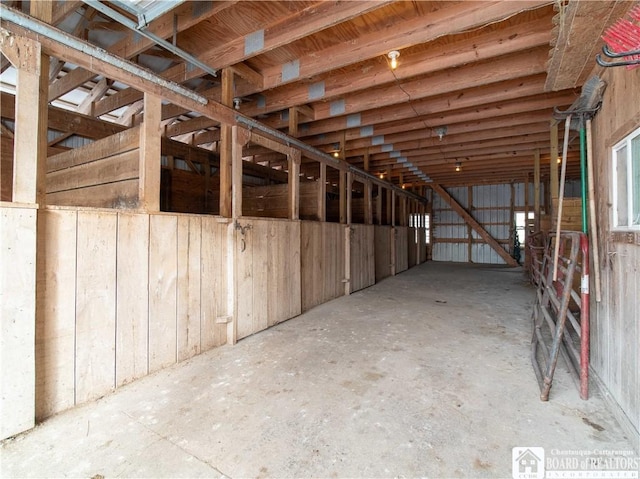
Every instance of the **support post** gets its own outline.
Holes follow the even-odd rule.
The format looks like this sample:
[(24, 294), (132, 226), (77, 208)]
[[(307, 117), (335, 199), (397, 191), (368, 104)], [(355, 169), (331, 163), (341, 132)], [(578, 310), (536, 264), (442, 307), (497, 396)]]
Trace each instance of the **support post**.
[(352, 201), (353, 175), (350, 171), (346, 173), (346, 221), (349, 226), (352, 222)]
[(297, 107), (290, 107), (289, 110), (289, 135), (295, 138), (298, 137), (299, 112)]
[[(224, 217), (232, 217), (232, 207), (232, 145), (231, 130), (232, 126), (224, 123), (220, 126), (221, 133), (220, 142), (220, 169), (219, 173), (220, 181), (220, 215)], [(226, 106), (232, 107), (233, 103), (233, 71), (229, 68), (223, 68), (221, 78), (222, 85), (221, 98), (221, 103)]]
[(537, 149), (534, 154), (534, 218), (535, 230), (537, 233), (540, 229), (540, 151)]
[(550, 151), (550, 204), (548, 209), (548, 213), (552, 219), (555, 214), (553, 210), (553, 200), (558, 199), (559, 195), (558, 162), (557, 164), (558, 152), (558, 122), (553, 119), (551, 124)]
[(326, 220), (326, 197), (327, 167), (325, 163), (320, 163), (319, 166), (320, 170), (319, 179), (318, 178), (319, 184), (318, 188), (317, 209), (318, 221), (325, 222)]
[(372, 184), (370, 180), (365, 180), (364, 203), (364, 220), (365, 224), (373, 224), (373, 218), (372, 195)]
[(231, 132), (232, 160), (231, 169), (232, 184), (231, 185), (231, 195), (232, 217), (236, 219), (242, 216), (242, 181), (243, 169), (242, 150), (244, 142), (242, 138), (242, 133), (237, 125), (230, 128)]
[(139, 165), (139, 205), (144, 211), (155, 212), (160, 210), (161, 157), (161, 98), (145, 92), (143, 101), (144, 105), (144, 120), (140, 132)]
[(341, 224), (345, 224), (347, 220), (347, 207), (346, 184), (346, 171), (339, 170), (339, 175), (339, 220)]
[(15, 106), (14, 151), (12, 201), (20, 203), (45, 203), (46, 187), (47, 125), (48, 106), (47, 102), (49, 57), (43, 54), (40, 43), (26, 38), (12, 36), (0, 39), (1, 51), (16, 68), (17, 74)]
[(299, 174), (300, 170), (301, 156), (299, 151), (295, 151), (296, 154), (287, 155), (288, 161), (288, 201), (289, 219), (295, 220), (299, 219), (300, 187), (300, 176)]
[(384, 190), (382, 186), (378, 184), (377, 186), (377, 190), (378, 194), (377, 196), (376, 207), (377, 221), (379, 225), (382, 225), (383, 221), (382, 220), (382, 204), (384, 196)]

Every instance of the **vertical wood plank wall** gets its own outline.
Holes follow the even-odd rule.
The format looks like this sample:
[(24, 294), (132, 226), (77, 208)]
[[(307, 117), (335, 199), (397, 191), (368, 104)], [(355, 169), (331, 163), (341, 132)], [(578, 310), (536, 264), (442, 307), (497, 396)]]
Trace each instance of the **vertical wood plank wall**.
[[(214, 217), (204, 218), (190, 215), (152, 214), (62, 208), (40, 209), (37, 222), (42, 233), (39, 243), (39, 263), (38, 312), (36, 320), (36, 418), (41, 419), (80, 403), (93, 399), (135, 379), (226, 342), (226, 324), (218, 324), (215, 318), (227, 315), (226, 257), (228, 221)], [(16, 208), (3, 209), (3, 214)]]
[(301, 255), (301, 291), (302, 311), (306, 311), (315, 306), (344, 295), (344, 265), (345, 257), (344, 226), (334, 223), (303, 221), (301, 227), (300, 251)]
[(352, 224), (350, 228), (351, 241), (350, 262), (350, 291), (354, 292), (375, 284), (375, 253), (374, 230), (374, 225)]
[(637, 306), (640, 302), (640, 282), (638, 270), (640, 263), (640, 232), (617, 232), (612, 229), (612, 163), (611, 148), (640, 125), (640, 103), (628, 99), (636, 97), (640, 87), (640, 69), (610, 68), (603, 72), (603, 78), (607, 83), (601, 110), (593, 119), (593, 136), (596, 198), (600, 253), (602, 300), (599, 304), (595, 302), (593, 268), (590, 275), (592, 308), (591, 329), (591, 366), (600, 383), (605, 389), (620, 423), (625, 426), (636, 447), (640, 449), (640, 347), (640, 310)]
[(247, 219), (242, 217), (236, 230), (236, 258), (238, 271), (237, 282), (237, 328), (238, 340), (302, 313), (301, 312), (300, 221)]
[(387, 277), (391, 276), (392, 272), (392, 260), (393, 262), (391, 247), (391, 234), (394, 234), (394, 229), (390, 226), (384, 226), (376, 225), (374, 230), (375, 244), (375, 281), (378, 282)]
[(34, 423), (35, 360), (34, 353), (36, 294), (36, 232), (37, 210), (33, 207), (10, 207), (0, 209), (0, 259), (3, 266), (0, 281), (0, 316), (1, 320), (0, 343), (0, 438), (5, 438), (33, 427)]
[[(237, 338), (242, 338), (300, 314), (304, 310), (345, 294), (345, 275), (350, 272), (350, 293), (376, 283), (378, 264), (385, 264), (384, 273), (390, 276), (392, 260), (408, 265), (406, 227), (355, 225), (242, 217), (235, 223), (221, 217), (168, 213), (143, 213), (77, 207), (53, 206), (30, 211), (34, 243), (36, 216), (38, 228), (38, 273), (33, 265), (35, 331), (34, 386), (35, 417), (40, 420), (70, 407), (96, 398), (145, 375), (226, 343), (228, 337), (227, 324), (234, 316), (237, 321)], [(12, 217), (7, 233), (19, 227), (19, 207), (2, 208), (3, 219)], [(397, 232), (403, 238), (397, 251), (392, 251), (391, 235)], [(3, 345), (2, 352), (9, 354), (11, 347)], [(16, 283), (13, 277), (3, 287)], [(3, 246), (14, 244), (3, 239)], [(230, 301), (230, 286), (235, 299)], [(344, 262), (349, 255), (349, 269)]]
[(395, 253), (396, 257), (396, 274), (407, 270), (409, 268), (408, 241), (409, 228), (404, 226), (396, 226), (395, 229), (396, 239), (395, 243), (396, 249)]

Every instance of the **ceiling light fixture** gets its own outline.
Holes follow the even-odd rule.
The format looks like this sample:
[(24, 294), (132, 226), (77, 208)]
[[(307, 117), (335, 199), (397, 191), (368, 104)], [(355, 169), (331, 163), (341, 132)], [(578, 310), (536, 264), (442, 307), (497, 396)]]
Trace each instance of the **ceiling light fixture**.
[(239, 110), (242, 102), (241, 98), (238, 97), (234, 97), (233, 100), (234, 108), (237, 110)]
[(435, 128), (434, 127), (433, 131), (439, 138), (439, 139), (441, 142), (444, 136), (447, 132), (447, 126), (443, 126)]
[(462, 168), (460, 162), (456, 162), (455, 166), (455, 170), (456, 172), (460, 172)]
[(388, 56), (390, 60), (390, 65), (392, 70), (394, 70), (397, 68), (398, 64), (397, 58), (400, 56), (400, 52), (396, 50), (395, 50), (388, 52)]

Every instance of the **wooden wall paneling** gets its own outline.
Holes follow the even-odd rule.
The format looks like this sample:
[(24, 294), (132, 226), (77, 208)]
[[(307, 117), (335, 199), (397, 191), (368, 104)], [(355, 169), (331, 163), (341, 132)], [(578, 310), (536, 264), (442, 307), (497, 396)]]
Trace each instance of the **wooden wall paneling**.
[(396, 232), (396, 264), (395, 266), (396, 270), (396, 274), (404, 271), (408, 269), (408, 227), (402, 226), (398, 226), (395, 228)]
[(352, 225), (351, 230), (350, 277), (351, 293), (375, 284), (375, 260), (374, 225)]
[(280, 301), (278, 295), (283, 295), (283, 291), (278, 289), (278, 272), (283, 266), (282, 261), (284, 260), (280, 245), (283, 239), (277, 226), (281, 223), (271, 220), (253, 220), (250, 222), (251, 228), (251, 241), (247, 245), (247, 249), (251, 249), (252, 264), (248, 266), (251, 270), (251, 290), (247, 292), (246, 301), (252, 301), (252, 314), (250, 318), (252, 334), (265, 329), (274, 321), (283, 306)]
[(177, 215), (150, 215), (149, 254), (149, 372), (153, 372), (173, 364), (177, 361), (177, 331), (176, 327), (177, 285)]
[(391, 227), (387, 226), (376, 225), (374, 231), (374, 237), (375, 245), (374, 249), (375, 253), (375, 281), (378, 282), (387, 277), (391, 276), (391, 257), (392, 253), (391, 246), (391, 237), (392, 231)]
[(325, 293), (324, 288), (324, 277), (326, 274), (326, 263), (323, 251), (325, 239), (323, 228), (323, 223), (319, 222), (303, 221), (300, 226), (300, 235), (301, 287), (301, 306), (303, 311), (307, 311), (313, 307), (321, 303)]
[(253, 250), (253, 237), (255, 232), (253, 229), (253, 222), (244, 219), (240, 225), (243, 230), (236, 230), (236, 242), (235, 246), (236, 262), (236, 280), (235, 285), (236, 289), (237, 301), (236, 317), (237, 321), (237, 339), (241, 339), (254, 333), (253, 318)]
[(77, 215), (76, 211), (60, 210), (40, 210), (38, 217), (38, 269), (36, 333), (35, 339), (36, 349), (36, 385), (35, 418), (40, 420), (73, 406), (75, 402), (75, 380), (76, 266), (76, 241)]
[(286, 282), (286, 289), (290, 292), (288, 306), (287, 319), (295, 317), (302, 313), (301, 293), (301, 254), (300, 249), (301, 221), (291, 221), (287, 223), (288, 237), (285, 238), (285, 242), (282, 247), (288, 256), (288, 270), (285, 276)]
[(200, 268), (201, 262), (201, 247), (202, 237), (201, 218), (197, 216), (178, 216), (178, 236), (177, 240), (178, 262), (177, 307), (177, 358), (178, 362), (182, 361), (200, 353), (201, 349), (201, 272)]
[[(202, 216), (201, 221), (202, 238), (201, 243), (201, 286), (201, 316), (201, 352), (207, 351), (223, 344), (227, 341), (227, 325), (221, 320), (233, 314), (229, 307), (228, 295), (229, 291), (229, 281), (233, 281), (233, 264), (235, 244), (235, 232), (230, 222), (207, 216)], [(232, 236), (231, 247), (229, 246), (228, 235)], [(228, 260), (232, 261), (230, 271)]]
[(324, 225), (325, 236), (326, 240), (324, 246), (325, 257), (328, 258), (326, 270), (325, 283), (325, 299), (331, 299), (336, 298), (345, 294), (343, 281), (344, 277), (344, 265), (346, 261), (346, 254), (344, 236), (344, 228), (338, 224), (330, 224), (328, 223)]
[(149, 215), (143, 214), (119, 213), (117, 231), (117, 298), (116, 321), (116, 386), (120, 386), (147, 374), (149, 362), (148, 340), (149, 326), (149, 290), (147, 286), (149, 279)]
[(52, 193), (47, 193), (47, 203), (64, 206), (80, 206), (100, 208), (114, 208), (118, 209), (131, 208), (137, 208), (138, 202), (138, 178), (127, 180), (119, 181), (115, 183), (111, 183)]
[(35, 362), (36, 276), (36, 244), (37, 210), (29, 208), (10, 208), (0, 207), (0, 252), (3, 265), (10, 263), (11, 267), (3, 267), (0, 279), (0, 311), (2, 319), (0, 333), (0, 438), (3, 439), (33, 427), (35, 414)]
[(52, 172), (47, 175), (47, 194), (74, 190), (138, 178), (139, 170), (135, 160), (139, 157), (139, 149), (129, 151), (115, 154), (105, 158), (83, 163), (67, 169), (59, 170)]
[(76, 404), (100, 397), (115, 388), (116, 305), (116, 260), (117, 238), (117, 214), (108, 212), (86, 211), (78, 211), (77, 248), (76, 319)]
[(417, 228), (413, 227), (409, 227), (407, 230), (407, 243), (408, 253), (408, 268), (411, 268), (418, 264), (418, 258), (417, 243), (416, 239), (417, 235)]

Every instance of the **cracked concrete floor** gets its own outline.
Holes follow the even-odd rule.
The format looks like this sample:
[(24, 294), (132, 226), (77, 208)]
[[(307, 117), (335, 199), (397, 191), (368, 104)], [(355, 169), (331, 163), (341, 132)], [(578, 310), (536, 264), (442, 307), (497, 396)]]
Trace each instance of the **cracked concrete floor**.
[(137, 381), (100, 400), (57, 415), (30, 432), (4, 442), (0, 448), (1, 477), (206, 477), (511, 477), (511, 451), (513, 446), (538, 446), (561, 449), (632, 449), (629, 441), (597, 395), (583, 402), (568, 374), (559, 366), (548, 404), (538, 401), (539, 390), (529, 360), (530, 314), (534, 293), (520, 270), (464, 264), (426, 263), (367, 289), (319, 306), (299, 317), (241, 341), (236, 346), (219, 348)]

